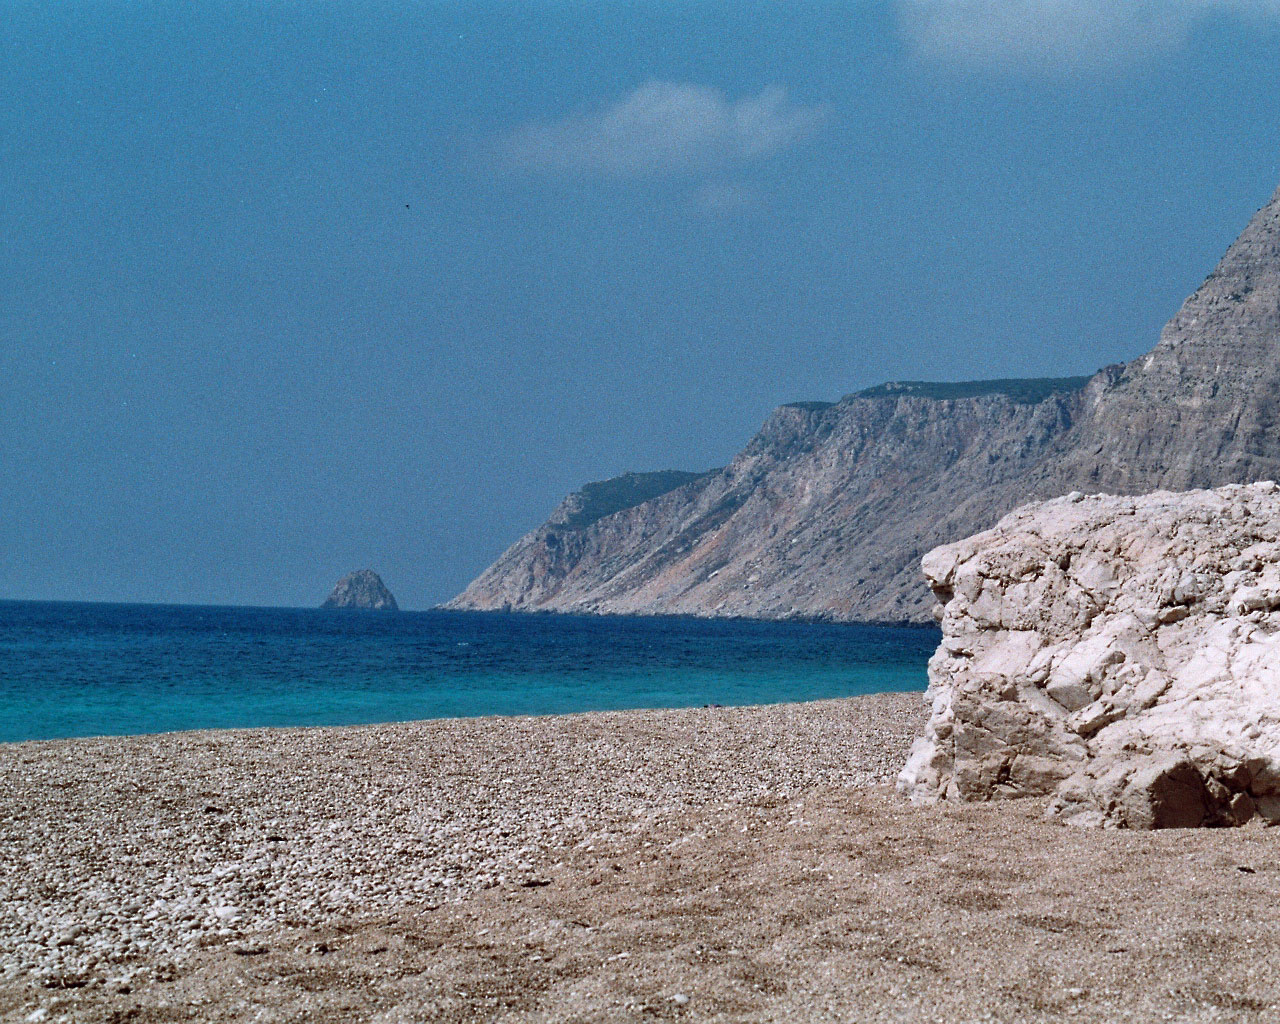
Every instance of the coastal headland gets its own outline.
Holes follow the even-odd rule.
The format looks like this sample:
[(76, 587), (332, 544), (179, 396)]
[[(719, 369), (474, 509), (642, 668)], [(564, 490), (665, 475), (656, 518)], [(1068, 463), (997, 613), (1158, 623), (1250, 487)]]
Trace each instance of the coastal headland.
[(253, 730), (28, 743), (0, 747), (0, 1020), (11, 1021), (809, 1021), (1110, 1020), (1251, 1021), (1280, 1018), (1280, 983), (1268, 966), (1280, 956), (1280, 922), (1269, 909), (1280, 874), (1271, 831), (1260, 828), (1155, 832), (1084, 830), (1044, 822), (1044, 800), (914, 806), (890, 788), (927, 713), (918, 693), (791, 705), (440, 721), (333, 729)]
[(1252, 218), (1215, 267), (1166, 325), (1154, 347), (1123, 365), (1106, 366), (1090, 377), (956, 382), (899, 381), (864, 389), (834, 402), (799, 402), (780, 406), (728, 466), (702, 475), (644, 474), (593, 484), (566, 499), (545, 524), (517, 541), (447, 606), (462, 609), (823, 619), (868, 622), (930, 622), (934, 601), (917, 568), (926, 551), (984, 530), (1028, 500), (1053, 498), (1073, 491), (1140, 494), (1162, 489), (1178, 491), (1280, 478), (1277, 340), (1280, 335), (1280, 194), (1279, 190)]

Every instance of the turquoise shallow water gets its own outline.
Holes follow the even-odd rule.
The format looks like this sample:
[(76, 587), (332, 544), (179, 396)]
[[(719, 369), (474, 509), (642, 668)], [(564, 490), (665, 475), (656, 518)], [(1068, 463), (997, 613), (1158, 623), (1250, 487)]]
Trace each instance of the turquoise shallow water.
[(127, 734), (200, 728), (342, 724), (493, 714), (550, 714), (589, 710), (770, 703), (925, 688), (926, 661), (939, 640), (935, 630), (899, 627), (660, 618), (618, 618), (437, 612), (405, 613), (346, 613), (302, 609), (0, 602), (0, 742), (71, 736)]

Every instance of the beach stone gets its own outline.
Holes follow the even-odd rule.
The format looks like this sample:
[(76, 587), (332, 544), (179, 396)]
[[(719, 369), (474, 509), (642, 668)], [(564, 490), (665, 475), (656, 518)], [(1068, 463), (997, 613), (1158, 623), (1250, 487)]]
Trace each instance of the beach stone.
[(923, 570), (941, 605), (942, 640), (929, 665), (931, 716), (898, 779), (899, 790), (918, 802), (1050, 796), (1049, 814), (1074, 824), (1142, 829), (1237, 825), (1258, 817), (1280, 822), (1280, 495), (1272, 482), (1141, 496), (1076, 495), (1028, 505), (1002, 519), (994, 529), (928, 553)]

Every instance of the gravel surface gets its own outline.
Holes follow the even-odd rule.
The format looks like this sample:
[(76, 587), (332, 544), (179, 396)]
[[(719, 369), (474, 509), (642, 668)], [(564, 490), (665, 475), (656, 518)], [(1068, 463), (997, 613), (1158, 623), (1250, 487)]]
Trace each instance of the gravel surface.
[(465, 719), (343, 728), (222, 731), (0, 745), (0, 980), (32, 979), (55, 986), (102, 979), (117, 985), (170, 970), (169, 964), (208, 944), (249, 945), (267, 928), (315, 926), (337, 915), (432, 907), (498, 885), (536, 878), (559, 849), (635, 830), (702, 808), (772, 793), (784, 796), (818, 785), (858, 786), (891, 781), (923, 716), (919, 693), (804, 704), (589, 714), (541, 718)]
[(213, 733), (0, 746), (0, 1022), (366, 1022), (370, 1024), (695, 1021), (1087, 1021), (1280, 1022), (1280, 829), (1139, 832), (1077, 829), (1045, 821), (1042, 801), (918, 807), (888, 787), (926, 710), (915, 693), (787, 706), (418, 723), (345, 729)]

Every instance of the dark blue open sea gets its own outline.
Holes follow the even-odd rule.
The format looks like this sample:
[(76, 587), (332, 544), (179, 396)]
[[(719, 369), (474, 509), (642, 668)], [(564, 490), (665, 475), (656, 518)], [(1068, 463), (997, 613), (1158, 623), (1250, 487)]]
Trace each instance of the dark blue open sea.
[(925, 688), (927, 659), (938, 642), (937, 631), (917, 628), (674, 618), (625, 618), (437, 612), (384, 613), (226, 607), (0, 602), (0, 741), (230, 727), (348, 724), (456, 716), (565, 713), (584, 710), (771, 703)]

